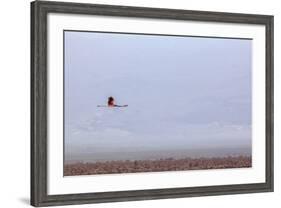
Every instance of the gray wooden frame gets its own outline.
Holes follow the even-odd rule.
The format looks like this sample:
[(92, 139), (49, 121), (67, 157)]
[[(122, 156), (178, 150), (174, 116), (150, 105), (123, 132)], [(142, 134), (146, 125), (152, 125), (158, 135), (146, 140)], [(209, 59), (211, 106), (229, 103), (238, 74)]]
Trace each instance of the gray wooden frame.
[[(31, 205), (36, 206), (44, 206), (74, 204), (93, 203), (123, 201), (156, 199), (199, 196), (246, 193), (267, 192), (273, 191), (273, 86), (273, 16), (267, 15), (261, 15), (197, 11), (164, 9), (118, 6), (58, 2), (36, 1), (31, 3)], [(73, 194), (59, 195), (48, 195), (47, 190), (47, 88), (47, 17), (48, 13), (99, 15), (120, 16), (146, 18), (168, 19), (181, 20), (204, 21), (236, 23), (265, 25), (266, 29), (266, 92), (266, 167), (266, 183), (260, 183), (196, 187), (143, 190), (128, 191), (106, 192)]]

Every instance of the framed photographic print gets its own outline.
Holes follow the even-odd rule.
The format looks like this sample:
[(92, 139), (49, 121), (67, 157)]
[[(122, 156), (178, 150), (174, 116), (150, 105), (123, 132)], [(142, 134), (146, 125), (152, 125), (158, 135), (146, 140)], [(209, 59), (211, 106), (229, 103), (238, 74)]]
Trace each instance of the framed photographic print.
[(273, 191), (273, 16), (261, 15), (118, 6), (40, 1), (33, 1), (31, 5), (31, 202), (32, 206), (44, 206), (169, 198)]

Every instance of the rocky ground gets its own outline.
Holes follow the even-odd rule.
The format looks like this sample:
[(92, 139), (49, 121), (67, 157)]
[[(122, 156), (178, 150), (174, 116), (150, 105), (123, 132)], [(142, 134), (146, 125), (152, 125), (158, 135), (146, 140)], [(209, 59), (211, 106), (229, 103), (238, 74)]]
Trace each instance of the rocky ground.
[(189, 170), (212, 169), (237, 168), (242, 168), (251, 167), (251, 157), (245, 156), (238, 156), (236, 157), (228, 157), (218, 158), (220, 157), (212, 158), (203, 158), (193, 159), (195, 158), (175, 159), (171, 158), (156, 160), (137, 160), (133, 161), (129, 160), (123, 161), (113, 161), (90, 163), (84, 163), (66, 164), (64, 168), (64, 176), (83, 175), (103, 174), (122, 173), (150, 172), (173, 171)]

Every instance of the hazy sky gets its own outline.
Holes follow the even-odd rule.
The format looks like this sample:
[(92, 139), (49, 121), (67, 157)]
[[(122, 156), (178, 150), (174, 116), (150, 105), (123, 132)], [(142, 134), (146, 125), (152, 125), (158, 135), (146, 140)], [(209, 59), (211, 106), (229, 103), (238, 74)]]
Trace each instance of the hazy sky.
[[(67, 31), (65, 35), (65, 146), (66, 156), (70, 157), (76, 154), (107, 152), (128, 152), (148, 150), (166, 150), (212, 148), (229, 148), (250, 147), (251, 143), (251, 58), (252, 40), (192, 37), (181, 37), (123, 34), (83, 32), (73, 32)], [(108, 96), (113, 96), (117, 104), (128, 104), (128, 108), (97, 108), (97, 105), (106, 105)]]

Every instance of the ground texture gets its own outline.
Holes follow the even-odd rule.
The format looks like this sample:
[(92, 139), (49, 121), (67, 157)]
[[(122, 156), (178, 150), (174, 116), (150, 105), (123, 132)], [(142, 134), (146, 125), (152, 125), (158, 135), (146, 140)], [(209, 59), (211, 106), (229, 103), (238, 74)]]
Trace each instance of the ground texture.
[(128, 161), (130, 160), (122, 161), (113, 161), (90, 163), (84, 163), (66, 164), (64, 167), (64, 176), (83, 175), (103, 174), (122, 173), (150, 172), (173, 171), (189, 170), (212, 169), (237, 168), (242, 168), (251, 167), (252, 162), (251, 157), (243, 156), (237, 156), (239, 157), (208, 158), (204, 158), (192, 159), (194, 158), (176, 159), (171, 158), (156, 160), (142, 160)]

